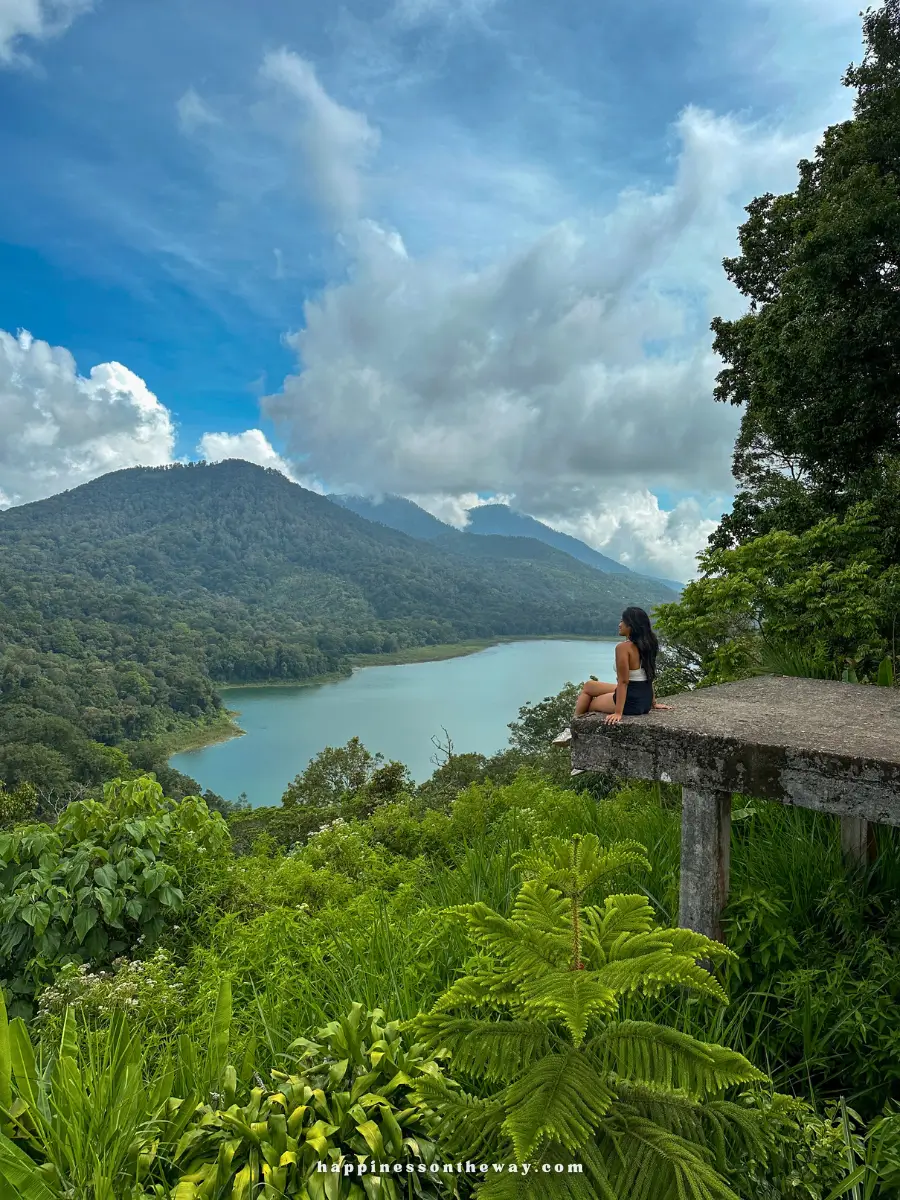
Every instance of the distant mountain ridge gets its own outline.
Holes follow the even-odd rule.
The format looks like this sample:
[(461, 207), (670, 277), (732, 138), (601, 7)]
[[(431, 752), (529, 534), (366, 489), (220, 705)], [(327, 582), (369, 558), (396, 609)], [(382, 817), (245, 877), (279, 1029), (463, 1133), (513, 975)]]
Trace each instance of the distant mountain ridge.
[(498, 504), (487, 504), (468, 510), (468, 531), (480, 535), (493, 535), (535, 538), (566, 552), (576, 559), (607, 573), (620, 574), (633, 574), (630, 569), (587, 545), (575, 537), (556, 531), (536, 519), (513, 510), (506, 505)]
[(366, 497), (331, 494), (327, 498), (367, 519), (397, 530), (420, 540), (441, 541), (450, 546), (454, 535), (457, 539), (472, 535), (483, 537), (529, 539), (552, 547), (604, 573), (638, 577), (662, 584), (678, 595), (684, 586), (680, 582), (643, 575), (594, 549), (575, 537), (557, 531), (534, 518), (500, 504), (481, 505), (468, 510), (469, 522), (465, 530), (459, 530), (441, 521), (410, 500), (396, 495), (387, 495), (380, 502)]
[(365, 519), (381, 524), (420, 540), (434, 540), (448, 535), (461, 534), (456, 528), (440, 520), (415, 503), (401, 496), (387, 495), (380, 502), (366, 497), (331, 493), (326, 498)]

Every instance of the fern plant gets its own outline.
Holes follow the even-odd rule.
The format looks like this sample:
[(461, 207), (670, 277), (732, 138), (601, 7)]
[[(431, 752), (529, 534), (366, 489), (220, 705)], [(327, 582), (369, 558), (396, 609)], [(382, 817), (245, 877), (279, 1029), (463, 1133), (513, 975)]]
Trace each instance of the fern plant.
[(658, 927), (644, 895), (610, 895), (599, 905), (585, 904), (585, 895), (604, 878), (634, 867), (649, 868), (642, 846), (623, 842), (604, 849), (594, 834), (570, 840), (552, 839), (543, 851), (520, 856), (527, 877), (508, 919), (479, 902), (450, 910), (464, 918), (479, 952), (469, 969), (414, 1026), (427, 1047), (450, 1052), (454, 1078), (472, 1081), (471, 1092), (437, 1075), (418, 1082), (417, 1097), (440, 1121), (442, 1150), (490, 1163), (530, 1163), (529, 1173), (489, 1172), (478, 1193), (482, 1198), (585, 1197), (602, 1200), (735, 1200), (724, 1174), (736, 1150), (764, 1153), (757, 1123), (740, 1096), (726, 1098), (729, 1089), (765, 1079), (741, 1054), (653, 1022), (621, 1018), (622, 1002), (634, 995), (651, 996), (669, 988), (690, 988), (699, 996), (726, 1000), (720, 984), (705, 966), (733, 956), (727, 948), (691, 930)]

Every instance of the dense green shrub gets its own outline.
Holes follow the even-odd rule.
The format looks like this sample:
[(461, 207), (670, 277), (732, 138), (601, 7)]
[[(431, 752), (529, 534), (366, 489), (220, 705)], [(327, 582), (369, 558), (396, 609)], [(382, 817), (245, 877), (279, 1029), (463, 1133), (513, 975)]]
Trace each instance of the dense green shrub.
[(112, 783), (105, 786), (102, 800), (77, 801), (66, 808), (55, 826), (28, 824), (0, 835), (0, 984), (12, 993), (11, 1012), (30, 1012), (30, 1002), (38, 988), (66, 963), (91, 963), (103, 967), (138, 945), (151, 946), (173, 920), (197, 910), (222, 866), (229, 842), (225, 822), (196, 797), (178, 803), (164, 798), (160, 786), (148, 777), (133, 781)]
[(0, 781), (0, 829), (8, 828), (33, 818), (36, 814), (38, 803), (37, 789), (31, 784), (25, 783), (13, 788), (8, 788)]
[(102, 1025), (115, 1012), (121, 1011), (134, 1022), (139, 1022), (145, 1034), (152, 1028), (164, 1034), (183, 1014), (185, 1002), (183, 970), (176, 965), (170, 952), (158, 947), (152, 955), (144, 959), (115, 958), (108, 971), (90, 967), (86, 964), (68, 963), (60, 969), (53, 981), (38, 994), (36, 1020), (43, 1036), (56, 1027), (68, 1010), (73, 1010), (80, 1019), (92, 1025)]

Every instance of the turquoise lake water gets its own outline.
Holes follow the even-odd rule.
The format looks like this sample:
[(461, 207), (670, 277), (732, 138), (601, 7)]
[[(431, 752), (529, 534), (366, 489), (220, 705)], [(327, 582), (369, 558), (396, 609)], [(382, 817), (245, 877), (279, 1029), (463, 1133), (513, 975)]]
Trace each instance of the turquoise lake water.
[(568, 682), (580, 683), (591, 675), (614, 680), (614, 639), (526, 641), (501, 644), (467, 656), (433, 662), (367, 667), (355, 670), (350, 678), (318, 686), (229, 689), (222, 694), (228, 708), (240, 712), (237, 721), (247, 735), (201, 749), (173, 755), (171, 765), (231, 801), (244, 792), (253, 805), (277, 804), (286, 786), (324, 746), (341, 746), (356, 734), (370, 752), (404, 762), (419, 783), (434, 771), (432, 737), (443, 739), (445, 727), (457, 752), (494, 753), (508, 743), (508, 724), (517, 717), (519, 707), (557, 693)]

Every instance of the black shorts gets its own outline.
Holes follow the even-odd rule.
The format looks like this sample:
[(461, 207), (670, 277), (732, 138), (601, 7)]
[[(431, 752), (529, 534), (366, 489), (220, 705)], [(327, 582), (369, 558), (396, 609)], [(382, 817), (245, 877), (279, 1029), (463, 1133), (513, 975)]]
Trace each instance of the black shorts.
[[(628, 683), (623, 711), (623, 715), (644, 715), (651, 710), (653, 702), (653, 687), (651, 681), (633, 681)], [(615, 702), (618, 689), (612, 694)]]

